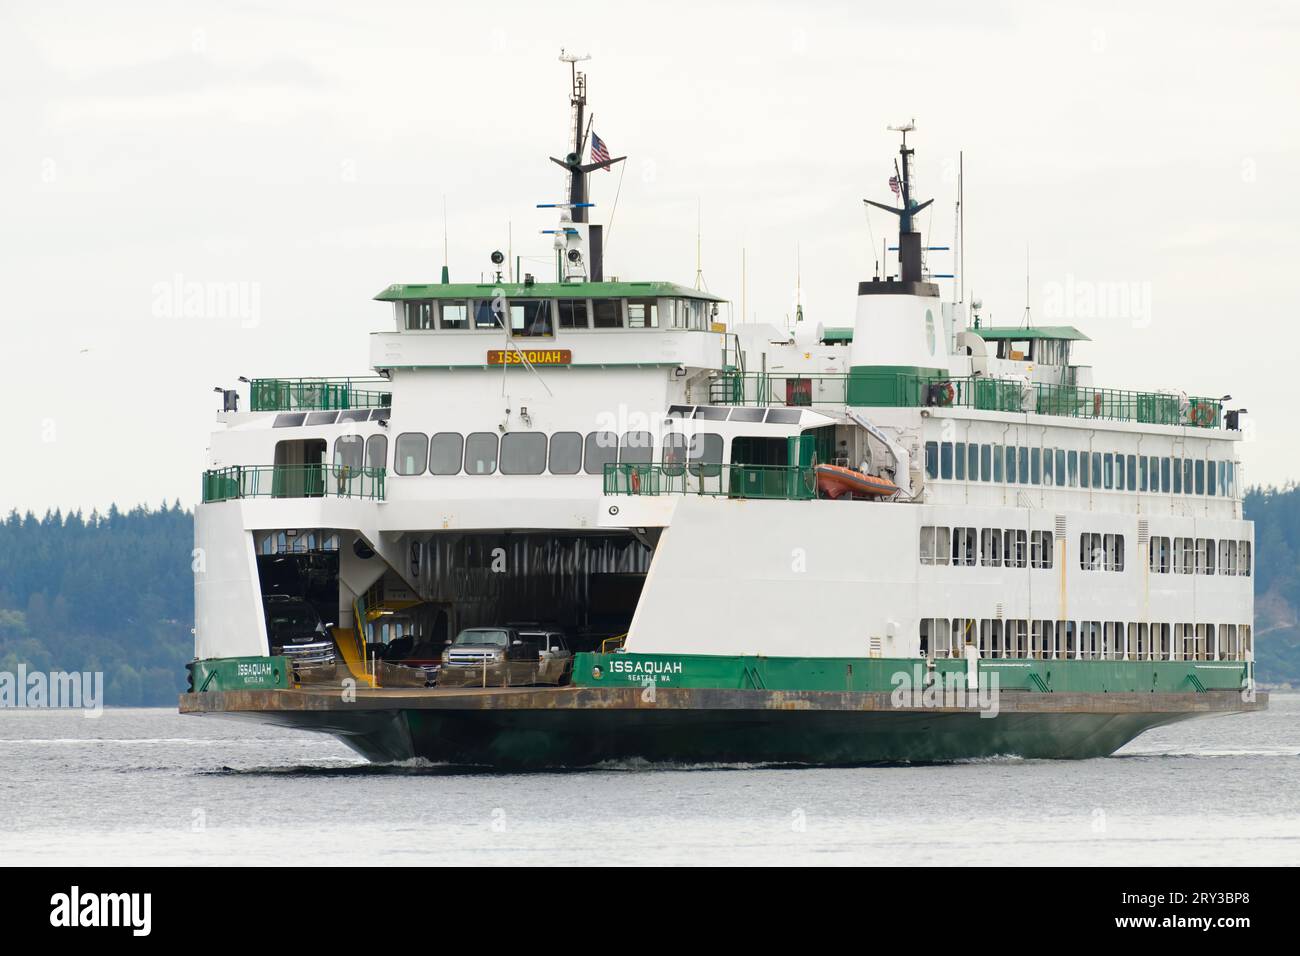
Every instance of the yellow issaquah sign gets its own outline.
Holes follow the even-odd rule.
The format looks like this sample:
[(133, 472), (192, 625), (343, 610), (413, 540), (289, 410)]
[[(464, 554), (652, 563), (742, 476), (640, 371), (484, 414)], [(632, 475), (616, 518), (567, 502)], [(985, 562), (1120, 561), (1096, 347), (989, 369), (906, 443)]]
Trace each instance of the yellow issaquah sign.
[(487, 350), (487, 365), (523, 365), (525, 357), (528, 364), (537, 365), (567, 365), (572, 363), (571, 349), (524, 349), (520, 350)]

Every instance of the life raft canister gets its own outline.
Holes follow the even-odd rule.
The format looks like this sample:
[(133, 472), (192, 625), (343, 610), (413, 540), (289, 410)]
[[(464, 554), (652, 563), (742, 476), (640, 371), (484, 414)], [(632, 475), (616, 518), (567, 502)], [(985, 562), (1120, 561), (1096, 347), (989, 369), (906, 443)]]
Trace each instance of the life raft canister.
[(640, 483), (639, 470), (635, 467), (629, 472), (629, 480), (631, 493), (635, 494), (639, 494), (640, 488)]

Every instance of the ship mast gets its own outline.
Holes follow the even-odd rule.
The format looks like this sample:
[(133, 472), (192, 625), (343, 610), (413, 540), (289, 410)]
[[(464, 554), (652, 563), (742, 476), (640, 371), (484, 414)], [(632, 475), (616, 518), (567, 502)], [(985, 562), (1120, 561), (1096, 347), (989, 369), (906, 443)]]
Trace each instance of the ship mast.
[(922, 268), (922, 250), (920, 233), (914, 230), (914, 216), (931, 204), (933, 199), (918, 203), (912, 196), (912, 158), (915, 151), (907, 146), (906, 135), (915, 130), (914, 120), (905, 124), (888, 128), (901, 134), (900, 161), (896, 166), (896, 170), (902, 205), (898, 207), (864, 199), (866, 204), (899, 216), (899, 235), (900, 281), (904, 283), (923, 281)]
[(570, 142), (573, 149), (562, 159), (550, 157), (551, 161), (565, 169), (569, 177), (568, 199), (559, 230), (555, 230), (557, 251), (569, 256), (571, 261), (581, 261), (572, 258), (574, 252), (581, 256), (581, 244), (584, 239), (589, 247), (590, 267), (588, 278), (592, 281), (601, 281), (603, 277), (603, 228), (597, 225), (588, 226), (585, 237), (570, 224), (588, 224), (588, 210), (592, 204), (588, 200), (588, 175), (596, 169), (607, 169), (625, 160), (626, 156), (584, 164), (582, 160), (590, 128), (590, 121), (586, 113), (587, 93), (586, 74), (576, 69), (576, 64), (590, 59), (590, 55), (570, 53), (562, 49), (559, 60), (570, 65), (572, 122)]

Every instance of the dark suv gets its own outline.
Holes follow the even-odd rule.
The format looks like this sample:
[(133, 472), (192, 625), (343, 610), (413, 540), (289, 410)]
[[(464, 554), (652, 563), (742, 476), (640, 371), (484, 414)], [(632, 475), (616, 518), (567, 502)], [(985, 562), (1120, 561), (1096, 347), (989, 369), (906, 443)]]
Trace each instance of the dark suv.
[(285, 595), (269, 595), (264, 597), (264, 602), (268, 639), (271, 654), (289, 657), (300, 663), (332, 663), (337, 657), (332, 636), (312, 605), (302, 598)]

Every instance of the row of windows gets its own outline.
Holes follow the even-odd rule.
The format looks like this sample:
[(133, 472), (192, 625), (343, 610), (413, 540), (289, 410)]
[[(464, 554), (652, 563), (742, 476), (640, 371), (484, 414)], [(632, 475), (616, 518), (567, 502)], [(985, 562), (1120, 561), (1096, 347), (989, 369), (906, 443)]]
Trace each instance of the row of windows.
[(1251, 625), (1058, 620), (923, 618), (920, 622), (920, 650), (923, 657), (964, 657), (966, 644), (976, 644), (982, 658), (1113, 660), (1157, 661), (1162, 660), (1248, 660), (1252, 649)]
[(551, 336), (556, 329), (650, 329), (662, 327), (682, 329), (708, 330), (715, 310), (712, 303), (696, 300), (644, 298), (609, 298), (601, 299), (567, 298), (551, 299), (530, 297), (510, 299), (498, 297), (494, 298), (454, 300), (413, 300), (396, 303), (399, 322), (408, 330), (495, 330), (508, 327), (515, 336)]
[(1208, 538), (1174, 537), (1154, 536), (1150, 539), (1149, 565), (1151, 572), (1164, 573), (1248, 576), (1252, 575), (1252, 545), (1249, 540), (1219, 539)]
[(1012, 529), (930, 526), (922, 526), (920, 530), (920, 562), (925, 565), (983, 566), (992, 567), (1051, 569), (1053, 564), (1052, 532)]
[[(931, 526), (921, 526), (919, 533), (919, 557), (922, 565), (942, 565), (1050, 569), (1054, 563), (1053, 532), (1013, 529)], [(1248, 576), (1252, 574), (1252, 546), (1249, 540), (1179, 537), (1171, 539), (1166, 536), (1151, 536), (1149, 548), (1149, 567), (1155, 573), (1167, 573)], [(1085, 532), (1079, 538), (1080, 569), (1121, 572), (1125, 570), (1125, 534)]]
[[(647, 464), (655, 460), (655, 437), (647, 431), (612, 432), (598, 431), (583, 435), (577, 432), (559, 432), (549, 435), (539, 432), (476, 432), (466, 435), (456, 432), (440, 432), (430, 436), (420, 432), (405, 432), (396, 437), (393, 470), (400, 476), (473, 474), (537, 475), (546, 472), (557, 475), (602, 474), (605, 465), (617, 462)], [(724, 439), (716, 433), (685, 434), (671, 431), (663, 436), (662, 462), (680, 462), (695, 475), (717, 475), (723, 458)], [(334, 458), (336, 467), (360, 468), (364, 456), (366, 466), (383, 467), (387, 451), (387, 437), (376, 435), (365, 441), (359, 436), (341, 436), (335, 441)]]
[(925, 444), (926, 475), (932, 479), (971, 481), (1078, 488), (1234, 497), (1238, 494), (1236, 462), (1230, 460), (1185, 458), (977, 443), (929, 441)]

